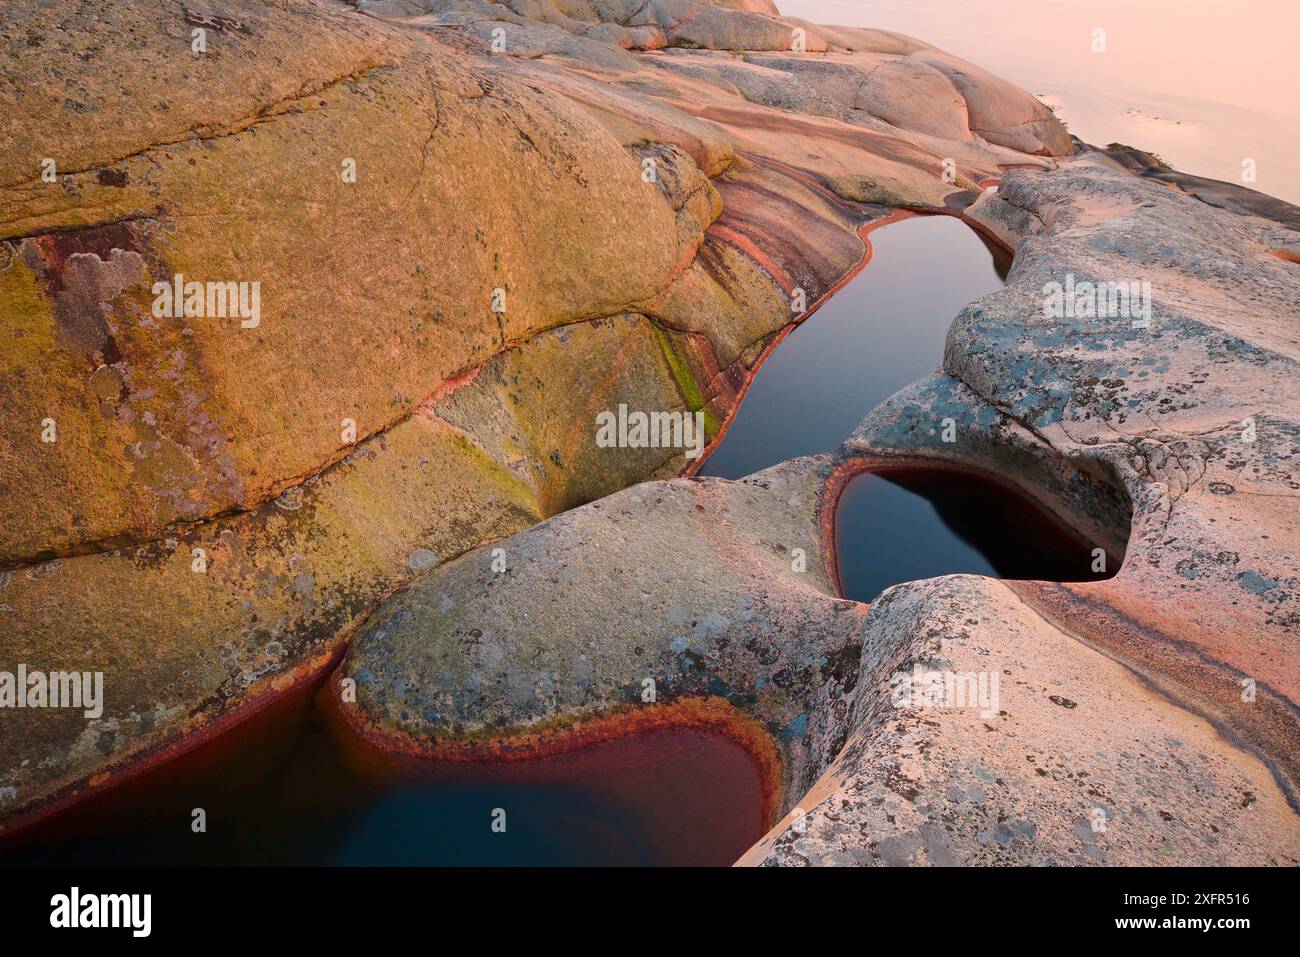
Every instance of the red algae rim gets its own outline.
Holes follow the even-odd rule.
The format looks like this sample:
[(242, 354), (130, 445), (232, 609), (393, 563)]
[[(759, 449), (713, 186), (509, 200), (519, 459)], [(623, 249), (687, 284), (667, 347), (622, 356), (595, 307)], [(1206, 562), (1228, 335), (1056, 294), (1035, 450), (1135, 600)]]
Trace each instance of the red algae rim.
[(41, 801), (0, 824), (0, 856), (7, 841), (51, 819), (72, 811), (85, 802), (110, 792), (207, 744), (320, 679), (341, 661), (348, 647), (348, 635), (338, 637), (318, 654), (280, 675), (271, 677), (255, 684), (253, 692), (234, 705), (170, 740), (141, 749), (87, 779), (79, 778), (56, 787), (49, 800)]
[(544, 759), (651, 731), (695, 731), (721, 736), (739, 747), (748, 755), (758, 774), (762, 800), (762, 826), (766, 830), (774, 824), (783, 792), (781, 755), (772, 735), (757, 720), (719, 696), (694, 696), (641, 707), (619, 706), (584, 717), (571, 718), (537, 731), (524, 730), (478, 739), (421, 739), (382, 727), (364, 718), (358, 705), (344, 705), (338, 691), (344, 670), (341, 663), (325, 685), (332, 693), (323, 696), (330, 714), (348, 729), (353, 739), (383, 756), (435, 762), (496, 764)]
[(722, 737), (744, 750), (757, 773), (761, 797), (761, 824), (765, 831), (775, 822), (782, 793), (782, 761), (774, 739), (759, 722), (720, 697), (693, 697), (640, 709), (617, 709), (543, 731), (470, 742), (424, 743), (400, 734), (385, 732), (361, 719), (356, 708), (343, 706), (337, 690), (349, 642), (345, 639), (276, 680), (272, 679), (253, 696), (173, 740), (148, 749), (83, 782), (60, 787), (54, 798), (12, 818), (0, 831), (0, 856), (8, 843), (94, 799), (102, 797), (216, 740), (329, 675), (315, 697), (330, 719), (345, 732), (340, 745), (360, 749), (363, 760), (400, 758), (419, 761), (496, 764), (544, 759), (647, 732), (662, 731), (695, 731)]

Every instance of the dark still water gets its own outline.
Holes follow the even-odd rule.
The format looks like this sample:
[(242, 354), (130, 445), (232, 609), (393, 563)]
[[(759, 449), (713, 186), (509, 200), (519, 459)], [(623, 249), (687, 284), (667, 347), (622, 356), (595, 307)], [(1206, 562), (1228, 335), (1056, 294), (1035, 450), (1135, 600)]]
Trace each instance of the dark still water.
[[(645, 732), (549, 758), (493, 764), (416, 761), (383, 757), (356, 742), (310, 691), (294, 695), (193, 752), (0, 844), (0, 864), (345, 864), (368, 865), (729, 865), (764, 833), (763, 798), (759, 774), (748, 752), (725, 737), (690, 730)], [(193, 809), (205, 809), (207, 833), (192, 832)], [(505, 832), (493, 832), (499, 810), (504, 812)]]
[(1011, 260), (957, 218), (943, 215), (916, 216), (878, 228), (868, 235), (874, 251), (866, 267), (787, 337), (761, 365), (725, 435), (698, 472), (702, 475), (739, 478), (793, 457), (829, 451), (839, 446), (872, 408), (897, 391), (939, 367), (949, 325), (967, 303), (1001, 287)]
[(916, 469), (861, 474), (851, 479), (841, 495), (835, 517), (835, 542), (844, 597), (870, 603), (892, 584), (956, 573), (970, 573), (999, 578), (1056, 581), (1089, 581), (1112, 577), (1118, 570), (1123, 556), (1107, 556), (1104, 571), (1094, 572), (1094, 547), (1029, 500), (1001, 486), (970, 474)]

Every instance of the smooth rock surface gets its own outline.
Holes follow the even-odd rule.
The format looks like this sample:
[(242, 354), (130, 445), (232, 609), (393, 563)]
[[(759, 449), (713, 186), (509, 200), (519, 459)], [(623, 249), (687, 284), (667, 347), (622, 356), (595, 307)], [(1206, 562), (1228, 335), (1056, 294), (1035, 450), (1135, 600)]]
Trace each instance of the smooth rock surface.
[[(650, 483), (572, 512), (500, 543), (528, 566), (491, 580), (482, 551), (432, 573), (386, 603), (352, 646), (341, 672), (362, 684), (354, 722), (376, 739), (453, 743), (472, 731), (507, 743), (515, 734), (553, 734), (609, 707), (649, 708), (706, 690), (668, 681), (654, 704), (635, 698), (635, 648), (689, 647), (696, 624), (717, 611), (732, 629), (747, 596), (789, 596), (763, 608), (771, 655), (823, 654), (860, 652), (855, 680), (836, 682), (829, 709), (824, 684), (794, 680), (774, 713), (726, 669), (727, 647), (707, 643), (705, 676), (723, 675), (718, 692), (772, 729), (786, 765), (780, 806), (791, 813), (744, 859), (748, 863), (1297, 863), (1297, 631), (1291, 610), (1297, 588), (1295, 335), (1300, 278), (1270, 251), (1288, 232), (1276, 222), (1226, 212), (1132, 175), (1095, 155), (1049, 173), (1011, 172), (967, 213), (974, 222), (1017, 245), (1007, 286), (971, 305), (954, 321), (940, 371), (882, 403), (834, 455), (794, 460), (744, 479)], [(1045, 506), (1123, 567), (1110, 581), (1064, 584), (945, 578), (895, 586), (858, 619), (839, 610), (828, 628), (818, 616), (834, 597), (828, 536), (835, 497), (847, 475), (867, 467), (929, 464), (994, 477)], [(892, 707), (890, 679), (919, 661), (928, 669), (999, 676), (1004, 697), (994, 709)], [(1152, 315), (1044, 315), (1051, 282), (1150, 282)], [(593, 666), (588, 683), (562, 698), (540, 692), (580, 654)], [(472, 714), (495, 716), (488, 726), (465, 727), (435, 702), (463, 701), (473, 688)], [(455, 655), (456, 642), (471, 632), (502, 652), (485, 663)], [(566, 611), (507, 625), (526, 609), (558, 600)], [(792, 541), (809, 556), (804, 572), (787, 562)], [(670, 659), (652, 655), (643, 671), (670, 673)], [(780, 723), (806, 700), (808, 722)], [(684, 607), (678, 621), (661, 619), (668, 605)], [(942, 441), (945, 419), (955, 424), (956, 441)], [(746, 659), (745, 674), (767, 674)]]
[[(797, 289), (812, 306), (863, 260), (857, 228), (887, 212), (863, 201), (939, 209), (1007, 164), (1053, 165), (1057, 127), (1005, 146), (996, 124), (1046, 112), (1026, 93), (983, 75), (963, 90), (920, 62), (927, 45), (877, 31), (821, 29), (781, 19), (767, 1), (619, 3), (329, 2), (144, 3), (61, 7), (16, 0), (0, 28), (0, 304), (10, 324), (0, 347), (0, 394), (11, 424), (0, 436), (0, 666), (105, 671), (105, 714), (90, 721), (68, 711), (26, 710), (0, 725), (0, 828), (215, 732), (256, 702), (326, 668), (366, 613), (418, 573), (435, 573), (461, 554), (637, 480), (683, 469), (685, 458), (595, 447), (592, 411), (625, 403), (702, 414), (715, 435), (765, 344), (792, 320)], [(155, 314), (154, 282), (258, 283), (258, 317)], [(1004, 110), (984, 109), (985, 133), (972, 133), (962, 103), (1006, 99)], [(770, 64), (748, 63), (751, 48), (780, 56)], [(813, 52), (787, 53), (796, 28)], [(206, 30), (206, 52), (191, 49), (194, 29)], [(845, 96), (860, 73), (864, 98)]]

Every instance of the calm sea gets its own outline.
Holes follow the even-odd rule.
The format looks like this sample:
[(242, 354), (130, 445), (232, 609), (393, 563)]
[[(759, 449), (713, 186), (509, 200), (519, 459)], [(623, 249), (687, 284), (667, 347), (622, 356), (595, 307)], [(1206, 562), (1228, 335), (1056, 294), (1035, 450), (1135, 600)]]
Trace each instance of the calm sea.
[[(1182, 171), (1225, 181), (1242, 182), (1243, 162), (1254, 159), (1256, 182), (1244, 184), (1300, 205), (1300, 59), (1294, 46), (1300, 38), (1300, 1), (1288, 0), (1004, 0), (982, 5), (963, 0), (777, 0), (782, 13), (816, 22), (875, 27), (907, 34), (963, 57), (1026, 88), (1054, 108), (1073, 133), (1096, 146), (1119, 142), (1156, 153)], [(1096, 30), (1104, 31), (1104, 52), (1092, 52)]]

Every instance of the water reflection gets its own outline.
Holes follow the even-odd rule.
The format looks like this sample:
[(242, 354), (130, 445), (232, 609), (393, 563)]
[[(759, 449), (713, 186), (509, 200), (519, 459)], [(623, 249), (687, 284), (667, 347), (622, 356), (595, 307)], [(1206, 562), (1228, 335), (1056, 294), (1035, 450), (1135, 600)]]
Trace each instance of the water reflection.
[(875, 405), (905, 386), (933, 371), (940, 363), (947, 331), (954, 318), (968, 302), (1001, 287), (1011, 259), (958, 219), (946, 216), (918, 216), (878, 228), (869, 235), (874, 250), (869, 264), (812, 316), (796, 328), (762, 364), (720, 444), (710, 454), (698, 474), (736, 479), (796, 456), (836, 449)]
[(1057, 581), (1090, 581), (1114, 576), (1123, 556), (1108, 556), (1104, 572), (1094, 572), (1094, 547), (1033, 503), (999, 485), (970, 474), (945, 471), (912, 470), (862, 474), (851, 479), (840, 498), (834, 523), (841, 584), (844, 596), (869, 603), (892, 584), (956, 573), (971, 573), (1000, 578)]

